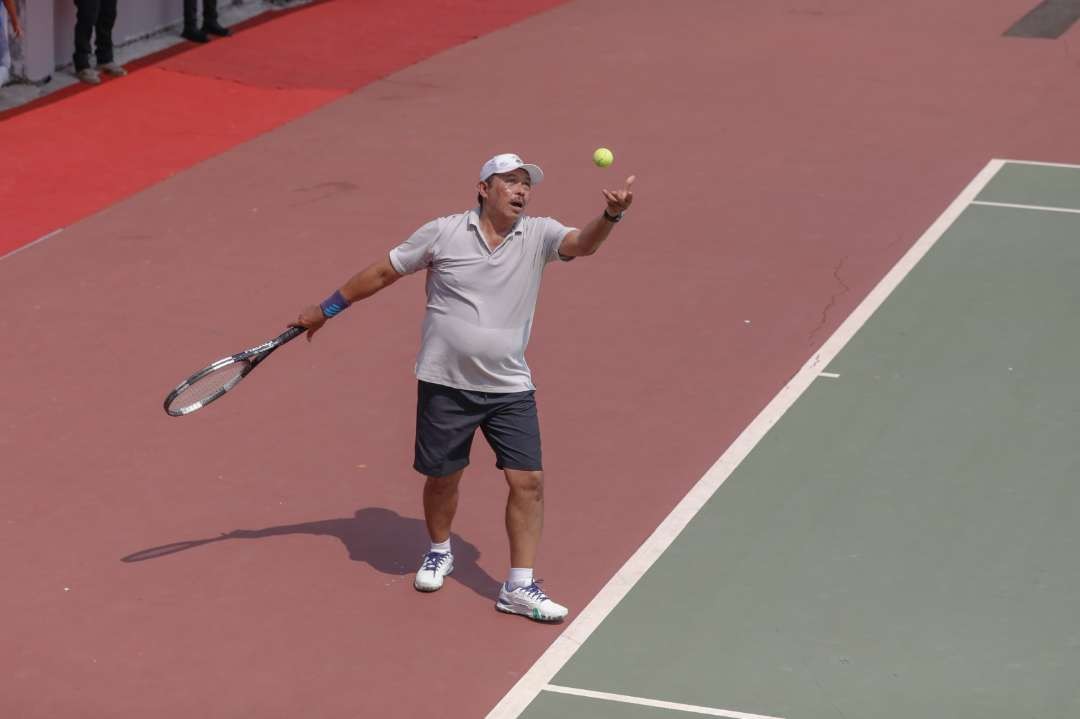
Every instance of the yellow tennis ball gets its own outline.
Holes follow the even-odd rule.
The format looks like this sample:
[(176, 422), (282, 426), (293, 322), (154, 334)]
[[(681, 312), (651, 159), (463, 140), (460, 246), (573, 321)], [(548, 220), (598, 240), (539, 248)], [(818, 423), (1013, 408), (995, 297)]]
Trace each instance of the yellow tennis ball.
[(614, 162), (614, 156), (612, 151), (606, 148), (598, 148), (593, 154), (593, 162), (600, 167), (608, 167)]

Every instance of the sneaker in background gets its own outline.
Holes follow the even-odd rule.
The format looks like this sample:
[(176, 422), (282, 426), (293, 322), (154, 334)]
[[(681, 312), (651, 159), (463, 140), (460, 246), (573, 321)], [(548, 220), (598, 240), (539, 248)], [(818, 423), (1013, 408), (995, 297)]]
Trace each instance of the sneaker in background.
[(202, 27), (202, 31), (207, 34), (214, 35), (221, 37), (227, 37), (233, 34), (231, 30), (221, 25), (215, 21), (213, 22), (204, 23)]
[(92, 68), (86, 68), (81, 70), (77, 71), (76, 76), (83, 83), (92, 85), (96, 85), (101, 83), (100, 75)]
[(191, 28), (185, 27), (181, 33), (181, 37), (192, 42), (201, 43), (206, 43), (210, 41), (210, 38), (207, 33), (197, 28)]

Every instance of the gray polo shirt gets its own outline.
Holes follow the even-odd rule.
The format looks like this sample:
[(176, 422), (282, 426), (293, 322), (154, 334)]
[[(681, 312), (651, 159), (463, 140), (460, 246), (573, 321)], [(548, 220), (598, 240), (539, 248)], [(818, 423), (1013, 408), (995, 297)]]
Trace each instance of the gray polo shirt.
[(552, 218), (521, 217), (497, 249), (491, 252), (479, 229), (478, 209), (439, 218), (422, 226), (408, 240), (391, 250), (389, 256), (394, 269), (404, 275), (426, 268), (427, 303), (415, 376), (420, 380), (461, 389), (488, 392), (514, 392), (535, 389), (523, 354), (529, 339), (542, 273), (547, 263), (560, 258), (558, 248), (565, 235), (572, 230)]

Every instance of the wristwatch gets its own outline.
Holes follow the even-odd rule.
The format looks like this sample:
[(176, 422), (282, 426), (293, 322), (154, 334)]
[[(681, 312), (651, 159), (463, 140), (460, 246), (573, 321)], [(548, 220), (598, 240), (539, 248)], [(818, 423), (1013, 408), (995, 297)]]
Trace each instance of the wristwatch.
[(624, 212), (620, 212), (614, 216), (609, 214), (606, 207), (603, 212), (603, 215), (605, 219), (613, 224), (618, 223), (623, 217)]

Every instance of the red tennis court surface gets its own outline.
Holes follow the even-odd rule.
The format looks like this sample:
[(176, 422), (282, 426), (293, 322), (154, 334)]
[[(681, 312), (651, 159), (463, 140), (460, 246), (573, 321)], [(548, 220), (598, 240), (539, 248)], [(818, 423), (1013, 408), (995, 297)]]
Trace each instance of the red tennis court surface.
[[(264, 45), (240, 35), (3, 122), (4, 145), (22, 147), (3, 197), (30, 203), (17, 187), (54, 187), (52, 199), (15, 216), (22, 241), (58, 225), (65, 231), (0, 261), (5, 401), (0, 411), (0, 559), (4, 568), (1, 714), (22, 717), (231, 717), (484, 716), (561, 630), (495, 613), (493, 594), (506, 569), (502, 481), (481, 441), (466, 479), (454, 541), (459, 567), (444, 589), (430, 597), (411, 590), (411, 574), (426, 544), (412, 459), (413, 359), (423, 307), (422, 280), (411, 277), (332, 322), (312, 343), (282, 349), (234, 396), (191, 418), (168, 419), (159, 401), (182, 376), (209, 360), (262, 340), (431, 216), (468, 208), (478, 165), (494, 152), (515, 151), (542, 164), (548, 176), (531, 209), (581, 225), (601, 209), (600, 189), (637, 173), (635, 208), (599, 255), (548, 272), (530, 350), (544, 427), (548, 514), (539, 572), (554, 597), (579, 611), (740, 431), (990, 157), (1078, 162), (1075, 30), (1054, 42), (1000, 37), (1030, 3), (902, 3), (831, 0), (654, 3), (598, 0), (522, 5), (495, 21), (483, 3), (414, 3), (431, 33), (379, 33), (360, 22), (333, 22), (322, 13), (370, 10), (373, 23), (402, 6), (338, 0), (258, 25)], [(62, 116), (111, 110), (105, 99), (155, 118), (183, 105), (188, 114), (74, 142)], [(361, 77), (361, 55), (380, 42), (399, 59)], [(617, 163), (605, 172), (588, 164), (593, 147), (612, 146)], [(318, 63), (351, 70), (352, 84), (319, 78)], [(199, 55), (231, 52), (234, 59), (196, 66)], [(306, 47), (302, 64), (273, 56)]]

